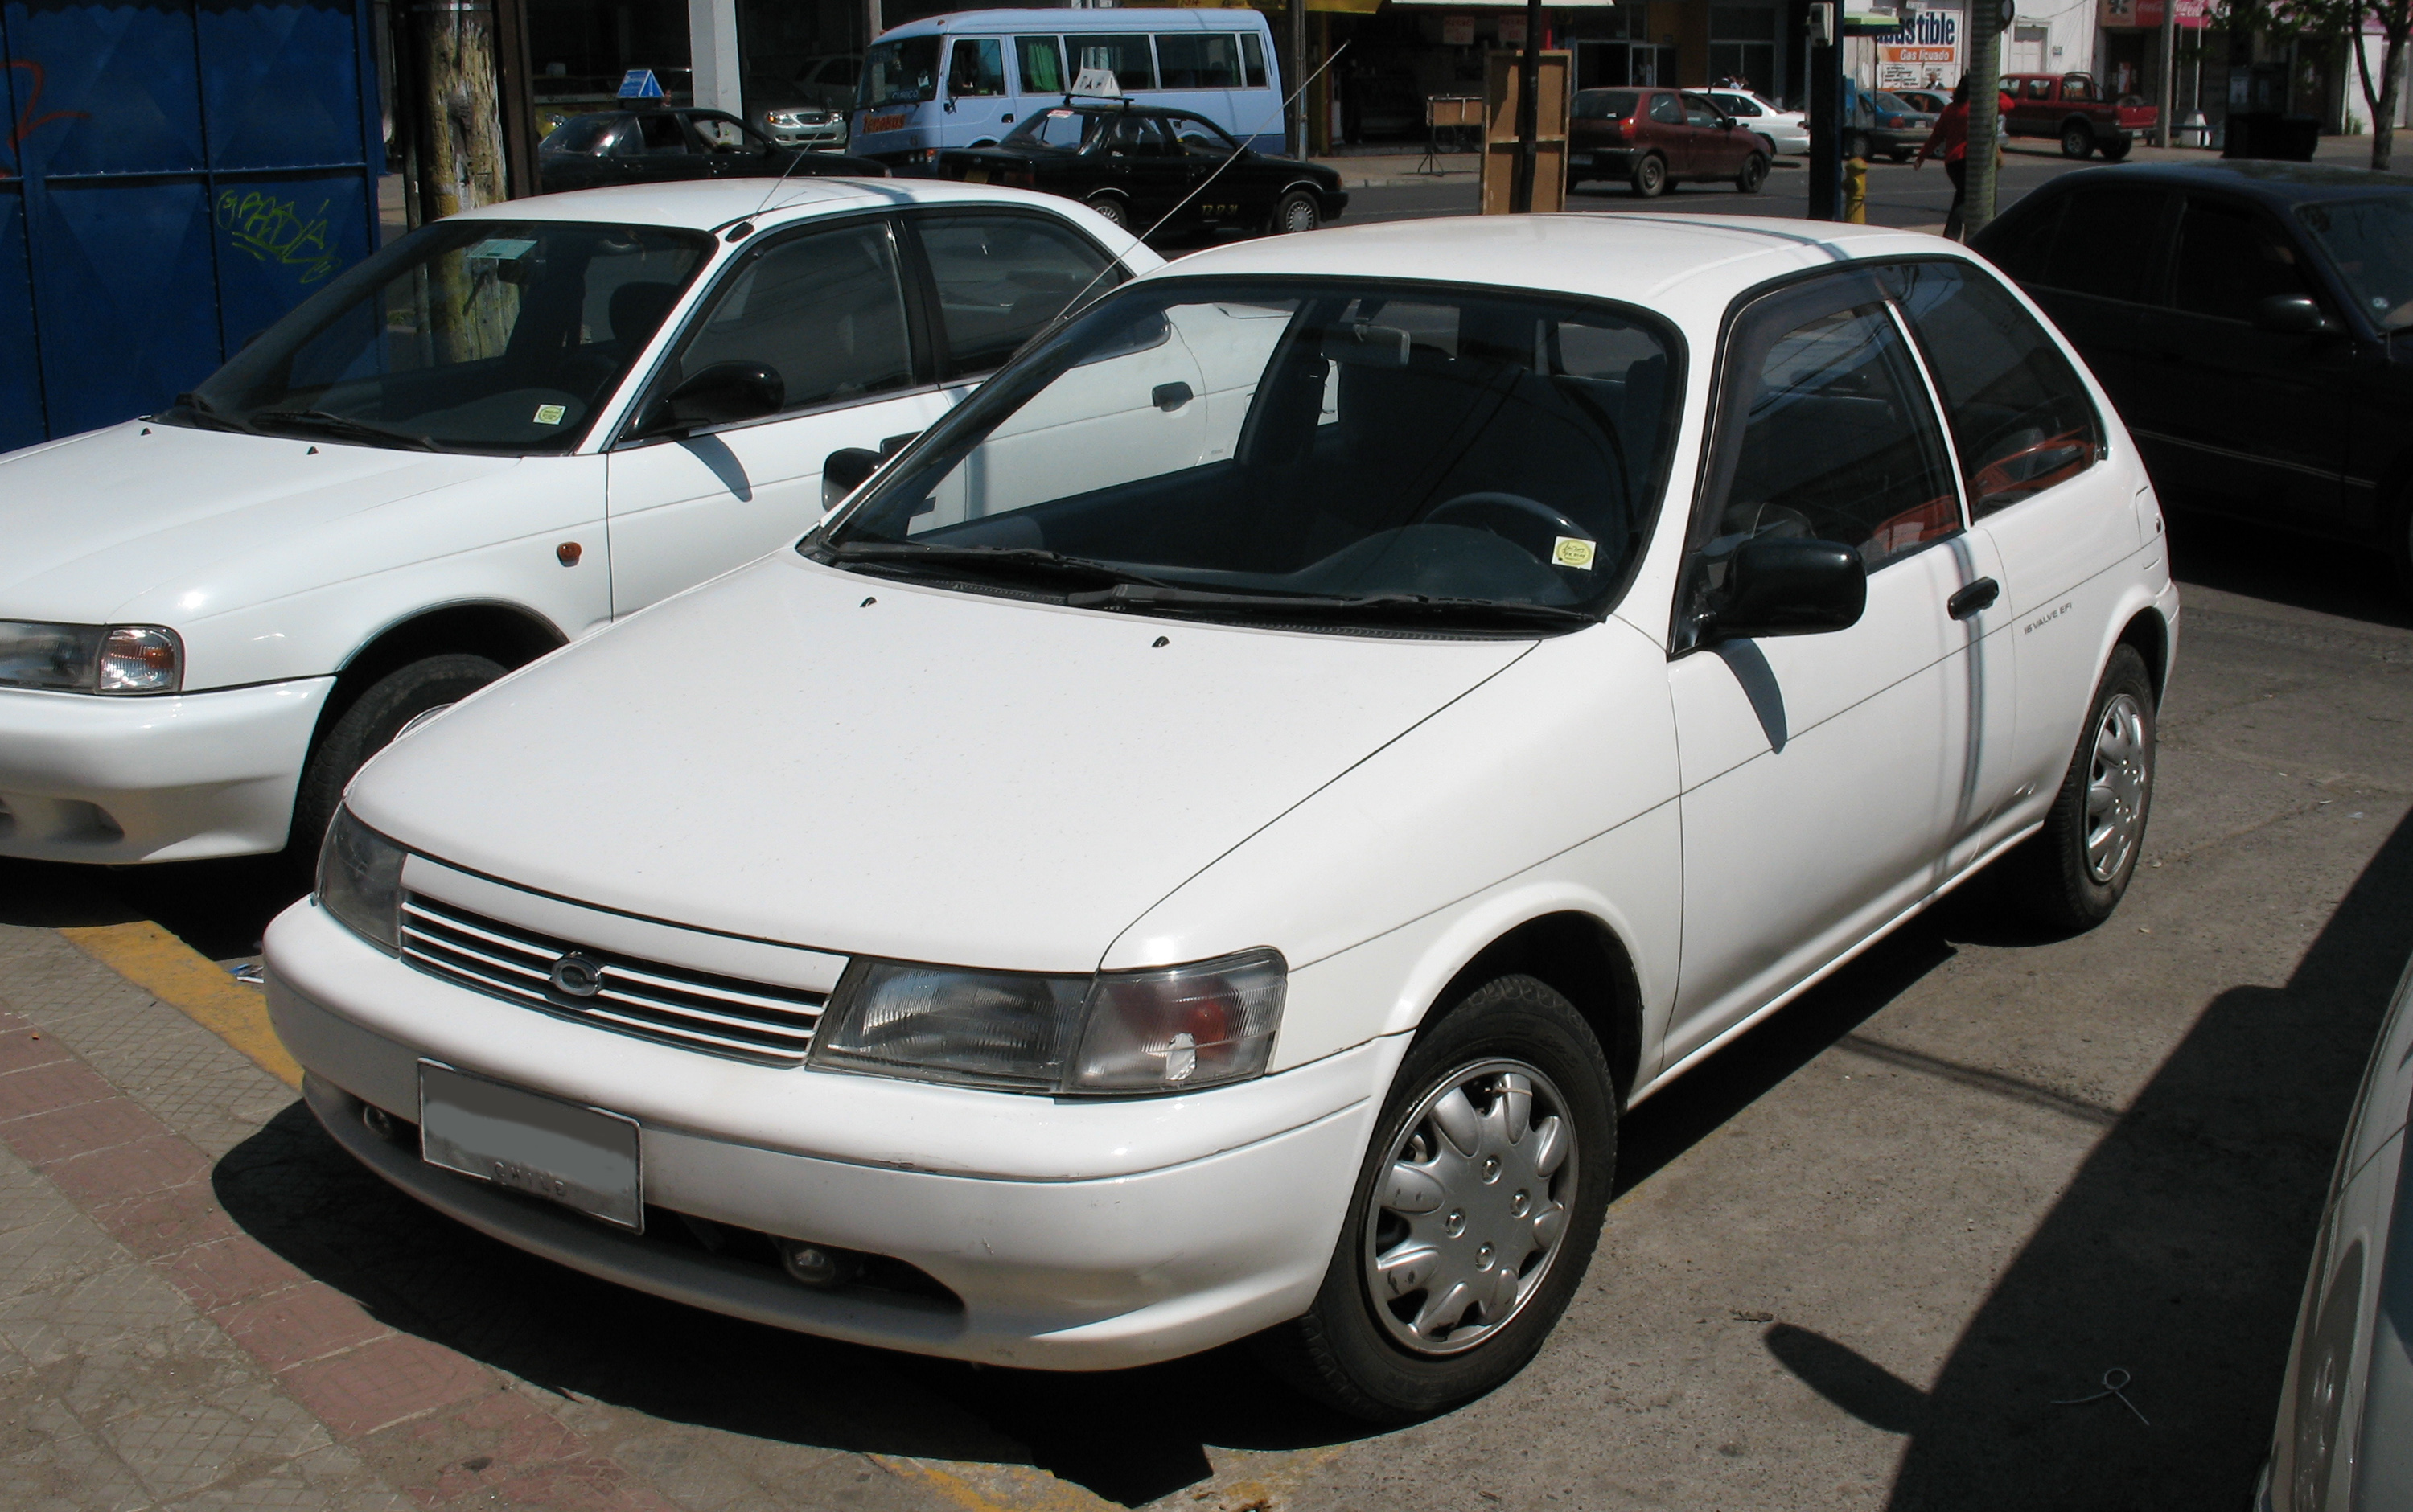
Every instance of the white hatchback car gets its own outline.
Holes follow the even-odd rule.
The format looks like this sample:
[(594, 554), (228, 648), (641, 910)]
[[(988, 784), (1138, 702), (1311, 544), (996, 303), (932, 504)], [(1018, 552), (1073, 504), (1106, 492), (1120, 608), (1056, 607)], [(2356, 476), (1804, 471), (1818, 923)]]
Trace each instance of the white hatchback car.
[(324, 852), (318, 896), (280, 915), (266, 940), (272, 1013), (329, 1131), (393, 1183), (489, 1234), (643, 1289), (807, 1332), (977, 1360), (1066, 1370), (1136, 1365), (1252, 1335), (1308, 1388), (1371, 1418), (1432, 1411), (1500, 1382), (1535, 1351), (1579, 1281), (1609, 1197), (1621, 1114), (1996, 857), (2027, 909), (2071, 930), (2106, 917), (2136, 865), (2178, 611), (2155, 503), (2129, 437), (2065, 343), (1983, 261), (1927, 235), (1780, 221), (1560, 216), (1375, 226), (1205, 251), (1131, 283), (1026, 353), (799, 543), (486, 689), (392, 745), (354, 782)]
[(792, 541), (823, 512), (823, 460), (923, 430), (1088, 287), (1160, 264), (1135, 239), (1059, 197), (940, 183), (821, 180), (696, 182), (593, 191), (503, 203), (426, 226), (342, 274), (166, 412), (0, 458), (0, 855), (111, 864), (275, 852), (295, 833), (307, 860), (351, 772), (407, 721), (614, 618)]

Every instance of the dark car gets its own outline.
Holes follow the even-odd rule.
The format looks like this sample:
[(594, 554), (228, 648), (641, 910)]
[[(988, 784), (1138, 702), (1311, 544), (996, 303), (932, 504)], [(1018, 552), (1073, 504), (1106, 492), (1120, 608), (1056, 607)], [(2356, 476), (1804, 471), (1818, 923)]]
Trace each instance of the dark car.
[(1591, 89), (1577, 91), (1571, 101), (1567, 173), (1569, 186), (1592, 179), (1623, 179), (1637, 197), (1653, 198), (1674, 183), (1725, 180), (1742, 193), (1757, 193), (1768, 174), (1769, 158), (1761, 138), (1700, 95), (1667, 88)]
[(1854, 93), (1853, 119), (1848, 122), (1843, 146), (1843, 156), (1868, 160), (1880, 154), (1898, 163), (1907, 162), (1931, 135), (1938, 116), (1917, 109), (1908, 101), (1888, 92), (1858, 90)]
[(2064, 175), (2029, 195), (1980, 233), (1975, 245), (2032, 293), (2082, 352), (2134, 435), (2162, 499), (2300, 532), (2380, 545), (2413, 584), (2407, 530), (2413, 460), (2413, 177), (2323, 164), (2239, 161), (2086, 170)]
[(992, 147), (948, 150), (941, 155), (937, 171), (946, 178), (1029, 188), (1081, 200), (1115, 224), (1146, 233), (1163, 220), (1165, 231), (1231, 229), (1277, 232), (1310, 230), (1340, 215), (1349, 200), (1337, 172), (1320, 165), (1255, 152), (1204, 117), (1170, 108), (1070, 102), (1035, 111)]
[(1950, 102), (1949, 95), (1939, 91), (1919, 89), (1891, 91), (1900, 98), (1918, 111), (1932, 115), (1940, 115)]
[(727, 112), (703, 109), (666, 108), (584, 114), (568, 119), (540, 142), (539, 171), (541, 189), (549, 193), (637, 183), (722, 177), (887, 176), (886, 166), (868, 159), (780, 146)]

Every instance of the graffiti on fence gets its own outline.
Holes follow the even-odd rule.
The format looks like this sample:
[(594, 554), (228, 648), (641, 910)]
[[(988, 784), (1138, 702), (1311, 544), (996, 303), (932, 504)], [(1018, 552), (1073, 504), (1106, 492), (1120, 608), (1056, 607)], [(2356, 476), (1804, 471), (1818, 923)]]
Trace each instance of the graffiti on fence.
[(336, 267), (337, 256), (329, 240), (328, 201), (324, 200), (306, 217), (298, 211), (295, 201), (280, 200), (264, 192), (228, 189), (219, 196), (215, 208), (215, 220), (229, 234), (233, 246), (258, 259), (298, 269), (298, 283), (308, 285), (327, 276)]
[[(88, 118), (88, 111), (60, 110), (44, 112), (40, 111), (40, 99), (46, 84), (46, 74), (41, 65), (31, 60), (10, 59), (0, 62), (0, 67), (11, 72), (23, 74), (28, 82), (24, 103), (8, 131), (8, 145), (12, 152), (22, 145), (37, 127), (54, 121)], [(0, 165), (0, 180), (16, 176), (4, 165)]]

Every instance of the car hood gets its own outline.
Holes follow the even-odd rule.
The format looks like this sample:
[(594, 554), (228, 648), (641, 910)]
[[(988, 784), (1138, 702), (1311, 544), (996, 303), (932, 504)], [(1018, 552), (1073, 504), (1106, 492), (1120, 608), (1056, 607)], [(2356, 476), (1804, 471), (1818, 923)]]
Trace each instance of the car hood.
[(512, 467), (517, 458), (432, 453), (130, 422), (0, 458), (0, 616), (91, 623), (121, 619), (121, 611), (164, 585), (212, 578), (211, 565), (275, 546), (330, 520)]
[(1235, 845), (1531, 649), (1532, 642), (1305, 633), (1118, 615), (928, 588), (838, 571), (782, 552), (662, 604), (493, 686), (387, 749), (357, 779), (347, 801), (363, 821), (417, 852), (526, 887), (641, 916), (838, 952), (1032, 971), (1089, 971), (1123, 927)]

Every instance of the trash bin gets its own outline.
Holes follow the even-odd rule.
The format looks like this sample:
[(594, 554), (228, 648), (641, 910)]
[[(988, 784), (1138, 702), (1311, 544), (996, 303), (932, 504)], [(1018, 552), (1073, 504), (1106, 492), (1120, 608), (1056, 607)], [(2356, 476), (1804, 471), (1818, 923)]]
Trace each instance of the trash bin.
[(2317, 117), (2282, 115), (2276, 112), (2234, 112), (2227, 118), (2223, 157), (2234, 159), (2258, 159), (2311, 162), (2320, 134)]

